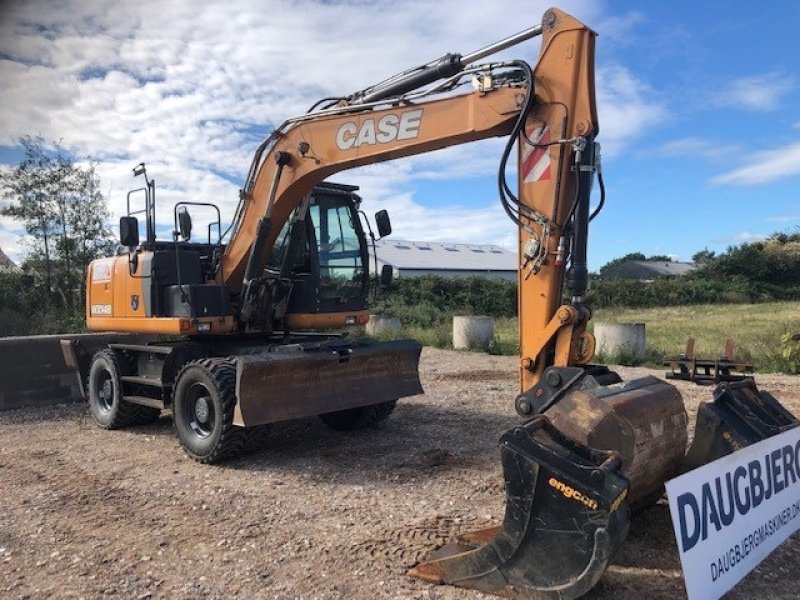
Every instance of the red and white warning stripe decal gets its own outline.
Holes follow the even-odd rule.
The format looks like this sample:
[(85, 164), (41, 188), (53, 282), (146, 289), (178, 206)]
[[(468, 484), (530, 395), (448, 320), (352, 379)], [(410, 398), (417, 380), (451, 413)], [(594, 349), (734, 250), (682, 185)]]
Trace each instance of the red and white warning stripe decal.
[(545, 145), (550, 142), (550, 128), (546, 124), (538, 127), (535, 126), (527, 131), (528, 138), (537, 145), (532, 145), (526, 140), (522, 140), (521, 170), (523, 182), (528, 183), (547, 180), (551, 179), (550, 156), (550, 147)]

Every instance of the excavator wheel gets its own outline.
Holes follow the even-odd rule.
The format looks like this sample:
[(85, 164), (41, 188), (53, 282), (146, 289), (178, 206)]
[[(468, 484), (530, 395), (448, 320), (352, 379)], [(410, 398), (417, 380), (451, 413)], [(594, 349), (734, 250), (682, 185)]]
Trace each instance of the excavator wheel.
[(235, 362), (226, 359), (210, 358), (190, 362), (181, 370), (176, 379), (173, 398), (174, 425), (182, 447), (191, 458), (202, 463), (213, 463), (237, 456), (243, 450), (248, 438), (246, 429), (233, 425), (233, 419), (236, 402), (235, 388), (236, 374)]
[(347, 431), (371, 427), (388, 418), (395, 408), (397, 400), (393, 400), (377, 404), (347, 409), (319, 415), (320, 419), (327, 425), (333, 429), (340, 431)]
[(93, 358), (88, 377), (88, 402), (91, 413), (95, 421), (101, 428), (110, 430), (122, 428), (143, 422), (141, 408), (146, 408), (126, 402), (122, 398), (121, 376), (129, 373), (129, 366), (124, 357), (110, 349), (105, 349), (96, 353)]

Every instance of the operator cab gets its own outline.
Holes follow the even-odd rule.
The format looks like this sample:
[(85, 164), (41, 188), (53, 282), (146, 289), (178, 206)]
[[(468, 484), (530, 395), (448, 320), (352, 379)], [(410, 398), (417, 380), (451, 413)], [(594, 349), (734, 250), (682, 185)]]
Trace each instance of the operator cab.
[[(254, 318), (245, 324), (249, 330), (273, 331), (289, 328), (291, 323), (284, 318), (301, 315), (308, 328), (333, 327), (331, 315), (341, 314), (340, 326), (357, 323), (345, 316), (366, 312), (370, 285), (370, 259), (374, 257), (376, 237), (364, 213), (359, 210), (361, 198), (356, 192), (357, 186), (323, 182), (314, 187), (308, 199), (293, 211), (278, 233), (270, 255), (259, 279), (272, 282), (265, 302), (259, 305)], [(240, 290), (227, 288), (217, 281), (225, 249), (219, 208), (214, 204), (199, 202), (179, 202), (173, 208), (174, 229), (171, 240), (157, 240), (155, 218), (155, 182), (148, 178), (143, 163), (133, 170), (135, 175), (144, 175), (146, 185), (128, 193), (128, 214), (120, 219), (120, 243), (127, 248), (128, 274), (131, 279), (140, 281), (144, 316), (161, 317), (225, 317), (234, 315)], [(377, 212), (375, 216), (379, 238), (392, 232), (386, 210)], [(132, 211), (131, 197), (143, 192), (144, 208)], [(140, 244), (138, 214), (145, 214), (144, 239)], [(379, 281), (386, 286), (391, 279), (391, 267), (384, 268)], [(192, 215), (198, 218), (199, 227), (193, 223)], [(369, 234), (368, 241), (363, 222)]]
[[(357, 186), (324, 182), (314, 187), (308, 205), (298, 207), (283, 226), (276, 240), (267, 268), (285, 272), (288, 264), (293, 284), (287, 313), (332, 313), (366, 311), (370, 280), (370, 249), (374, 257), (374, 236), (368, 221), (364, 218), (371, 240), (367, 240), (361, 218), (363, 214), (359, 209), (361, 201)], [(386, 211), (380, 211), (376, 216), (379, 234), (382, 238), (392, 231)], [(295, 226), (297, 240), (292, 245), (293, 231)]]

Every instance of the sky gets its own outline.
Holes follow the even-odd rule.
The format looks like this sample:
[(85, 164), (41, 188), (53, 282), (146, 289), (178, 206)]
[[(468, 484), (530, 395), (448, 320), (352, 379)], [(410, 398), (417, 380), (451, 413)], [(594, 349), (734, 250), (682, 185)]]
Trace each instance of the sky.
[[(385, 0), (227, 0), (223, 2), (82, 0), (0, 0), (0, 166), (20, 161), (19, 137), (31, 134), (58, 141), (75, 156), (99, 161), (98, 171), (116, 221), (125, 211), (126, 192), (141, 184), (131, 176), (131, 168), (143, 160), (158, 186), (160, 230), (167, 231), (173, 203), (183, 200), (214, 202), (230, 217), (254, 150), (275, 126), (325, 96), (347, 94), (449, 52), (468, 53), (539, 22), (549, 1)], [(800, 2), (768, 2), (756, 10), (751, 2), (565, 0), (558, 5), (597, 31), (597, 97), (607, 202), (590, 231), (589, 258), (591, 270), (625, 253), (666, 254), (685, 261), (702, 248), (720, 251), (733, 244), (760, 239), (776, 231), (795, 231), (800, 224), (800, 75), (797, 66)], [(366, 212), (389, 209), (396, 239), (497, 244), (514, 250), (517, 232), (500, 207), (496, 191), (496, 173), (504, 141), (494, 139), (337, 174), (334, 180), (360, 185)], [(26, 253), (26, 241), (19, 223), (0, 216), (0, 248), (18, 262)], [(500, 55), (535, 62), (539, 43), (531, 40)]]

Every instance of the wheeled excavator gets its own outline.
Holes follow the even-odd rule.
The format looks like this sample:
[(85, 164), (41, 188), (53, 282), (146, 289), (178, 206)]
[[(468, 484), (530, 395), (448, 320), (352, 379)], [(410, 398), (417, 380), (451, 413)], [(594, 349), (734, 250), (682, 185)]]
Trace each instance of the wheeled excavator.
[[(504, 211), (519, 230), (520, 391), (514, 406), (523, 420), (499, 439), (506, 489), (506, 512), (502, 525), (460, 536), (410, 572), (426, 581), (467, 587), (516, 598), (576, 598), (594, 587), (627, 535), (631, 512), (661, 496), (664, 482), (684, 468), (687, 443), (687, 414), (677, 388), (653, 376), (624, 382), (607, 367), (591, 364), (596, 342), (587, 328), (592, 312), (586, 303), (588, 227), (604, 203), (594, 82), (595, 32), (555, 7), (547, 11), (538, 25), (470, 54), (449, 54), (347, 96), (326, 98), (277, 127), (256, 150), (230, 228), (224, 235), (217, 207), (187, 200), (175, 206), (173, 239), (156, 239), (155, 186), (142, 164), (133, 173), (144, 178), (143, 208), (130, 207), (120, 223), (121, 243), (128, 251), (91, 263), (87, 275), (87, 322), (90, 330), (159, 334), (168, 338), (146, 343), (115, 342), (89, 356), (72, 342), (63, 344), (67, 361), (78, 369), (93, 417), (101, 427), (112, 429), (153, 419), (165, 408), (172, 409), (177, 434), (186, 452), (197, 461), (214, 462), (236, 455), (274, 422), (314, 415), (342, 430), (386, 419), (399, 398), (422, 393), (418, 375), (419, 345), (414, 341), (378, 342), (354, 339), (338, 331), (368, 320), (370, 240), (375, 238), (354, 187), (326, 181), (339, 171), (493, 137), (506, 138), (498, 175), (498, 191)], [(750, 384), (730, 387), (702, 407), (690, 462), (695, 466), (799, 424), (773, 397)], [(484, 61), (497, 52), (540, 35), (539, 59), (533, 67), (523, 60)], [(218, 214), (201, 243), (193, 242), (190, 211), (200, 204)], [(602, 188), (600, 205), (591, 212), (590, 197), (595, 177)], [(387, 213), (375, 215), (380, 237), (392, 231)], [(516, 186), (508, 183), (507, 162), (516, 161)], [(140, 241), (138, 215), (144, 214), (144, 237)]]

